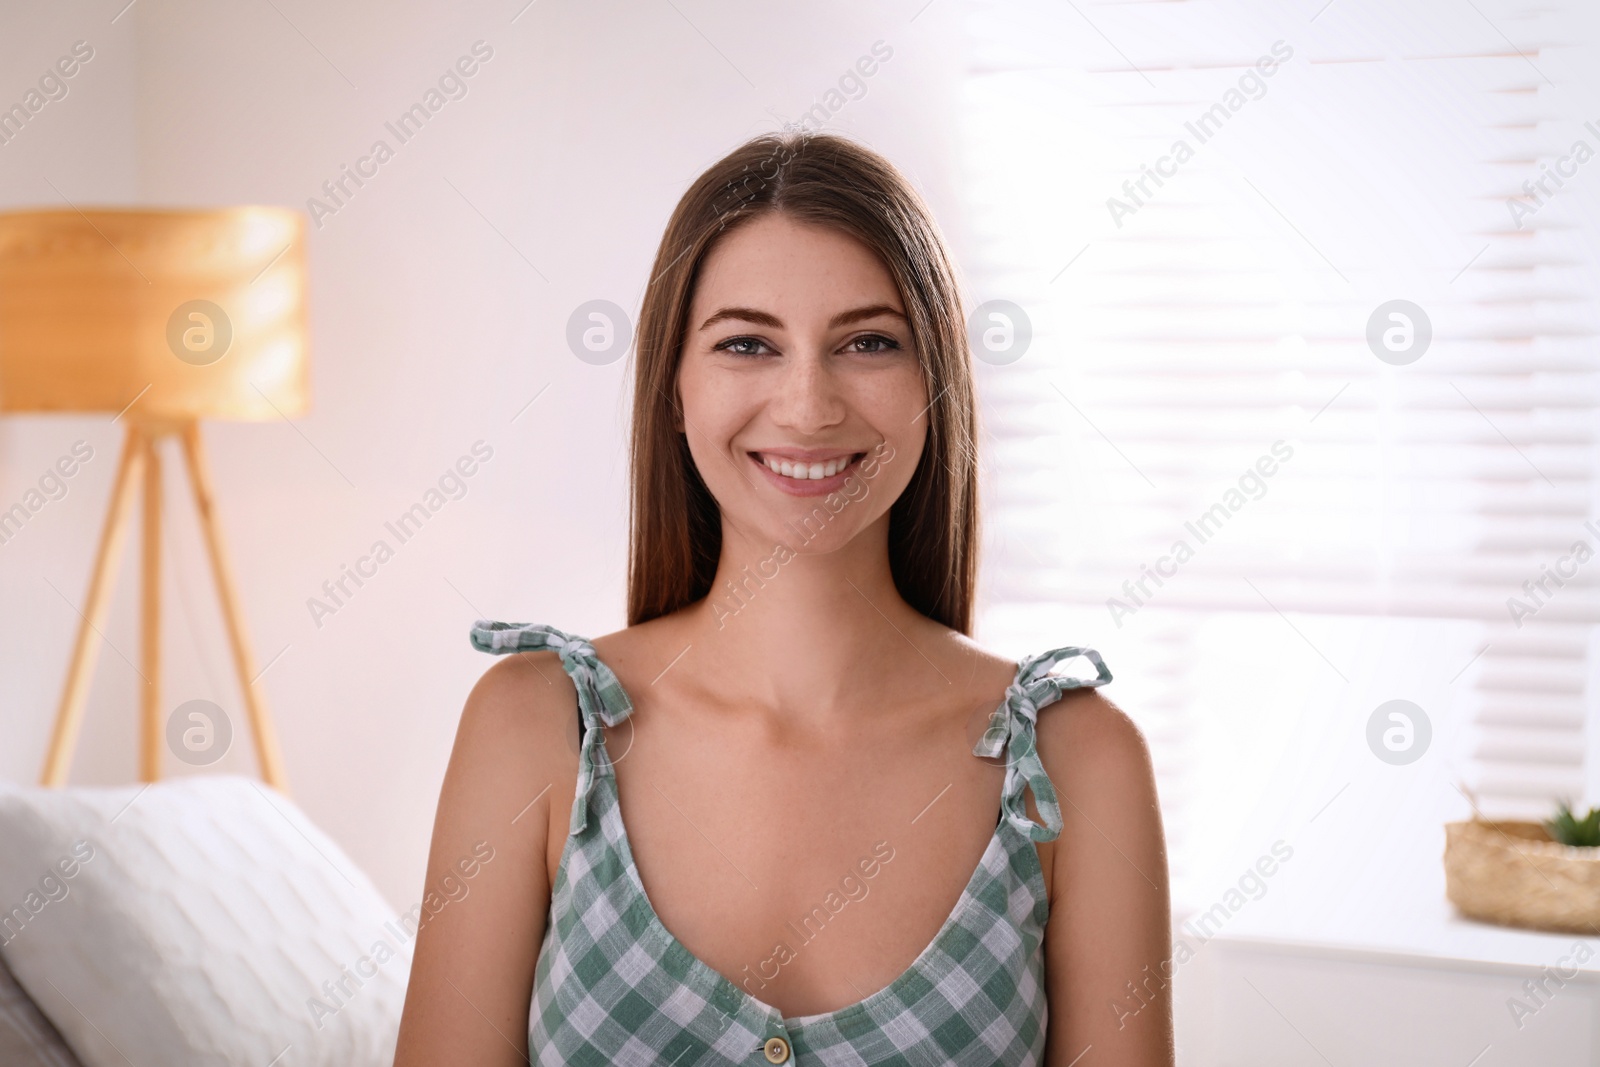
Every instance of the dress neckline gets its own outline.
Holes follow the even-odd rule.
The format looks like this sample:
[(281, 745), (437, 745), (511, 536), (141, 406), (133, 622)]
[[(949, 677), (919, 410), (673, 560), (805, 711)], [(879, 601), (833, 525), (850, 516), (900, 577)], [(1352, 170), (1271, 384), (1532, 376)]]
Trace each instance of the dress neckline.
[[(644, 916), (646, 932), (668, 950), (681, 955), (687, 964), (688, 974), (704, 985), (708, 994), (716, 989), (782, 1022), (790, 1030), (821, 1025), (855, 1016), (890, 998), (922, 972), (926, 960), (943, 947), (977, 898), (974, 889), (996, 865), (995, 851), (1007, 851), (1004, 834), (1009, 831), (1024, 847), (1029, 860), (1025, 878), (1048, 913), (1048, 900), (1044, 891), (1043, 871), (1033, 839), (1018, 832), (1005, 815), (1006, 781), (1002, 780), (997, 824), (954, 906), (928, 944), (888, 984), (861, 999), (831, 1011), (789, 1017), (701, 959), (675, 936), (661, 919), (644, 886), (631, 845), (620, 802), (620, 792), (614, 768), (597, 785), (611, 790), (618, 830), (614, 844), (620, 855), (631, 890), (636, 894)], [(578, 835), (568, 835), (558, 869), (558, 879), (563, 875)], [(1020, 685), (1028, 660), (1017, 663), (1011, 688)], [(596, 745), (605, 748), (604, 730)], [(1003, 706), (1006, 698), (1003, 694), (996, 704)], [(618, 677), (617, 687), (626, 692)], [(597, 652), (592, 658), (601, 663)]]

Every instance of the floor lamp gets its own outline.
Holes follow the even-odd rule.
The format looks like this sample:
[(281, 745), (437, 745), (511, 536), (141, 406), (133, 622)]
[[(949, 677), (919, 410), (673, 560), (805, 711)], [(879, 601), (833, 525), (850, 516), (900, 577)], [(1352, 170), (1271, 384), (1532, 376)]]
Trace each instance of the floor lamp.
[(305, 412), (308, 401), (304, 220), (290, 209), (252, 206), (210, 210), (51, 210), (0, 213), (0, 414), (104, 412), (125, 426), (124, 443), (41, 779), (46, 786), (62, 786), (67, 778), (136, 495), (142, 499), (141, 710), (140, 778), (148, 783), (161, 777), (163, 731), (161, 701), (161, 440), (176, 438), (189, 476), (264, 781), (283, 791), (287, 787), (281, 757), (216, 512), (214, 488), (199, 425), (201, 419), (276, 420)]

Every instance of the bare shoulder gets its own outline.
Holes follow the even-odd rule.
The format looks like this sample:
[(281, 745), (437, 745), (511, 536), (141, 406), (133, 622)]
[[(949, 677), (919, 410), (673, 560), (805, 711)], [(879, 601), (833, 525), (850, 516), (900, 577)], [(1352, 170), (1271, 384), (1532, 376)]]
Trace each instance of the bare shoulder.
[(1152, 761), (1146, 736), (1130, 716), (1097, 689), (1085, 688), (1065, 691), (1059, 700), (1041, 709), (1036, 727), (1037, 744), (1047, 772), (1058, 785), (1087, 780), (1100, 784), (1122, 783), (1124, 796), (1146, 777)]
[(579, 731), (576, 688), (553, 651), (508, 654), (487, 667), (465, 700), (439, 801), (436, 827), (491, 823), (541, 828), (535, 834), (518, 833), (519, 844), (537, 855), (560, 837), (552, 830), (570, 816), (570, 801), (578, 775)]
[[(1147, 738), (1132, 717), (1096, 689), (1085, 688), (1066, 691), (1059, 700), (1040, 709), (1035, 733), (1041, 763), (1059, 798), (1065, 827), (1052, 857), (1058, 866), (1114, 840), (1122, 857), (1147, 875), (1147, 884), (1157, 888), (1165, 887), (1165, 845), (1153, 759)], [(1086, 876), (1080, 867), (1068, 877), (1052, 882), (1052, 888)]]
[(578, 732), (576, 690), (554, 651), (522, 652), (502, 657), (485, 670), (469, 694), (462, 712), (452, 764), (464, 763), (462, 770), (485, 771), (496, 765), (519, 767), (531, 774), (558, 775), (567, 761), (575, 775)]

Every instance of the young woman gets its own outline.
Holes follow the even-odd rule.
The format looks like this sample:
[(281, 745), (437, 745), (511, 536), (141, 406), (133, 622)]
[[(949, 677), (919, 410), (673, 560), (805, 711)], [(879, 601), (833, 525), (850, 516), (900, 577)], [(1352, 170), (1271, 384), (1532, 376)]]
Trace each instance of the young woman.
[(668, 225), (640, 313), (634, 397), (628, 627), (591, 642), (543, 624), (478, 622), (474, 646), (504, 654), (469, 694), (440, 798), (428, 870), (430, 893), (475, 863), (470, 895), (432, 911), (418, 937), (396, 1061), (400, 1064), (932, 1064), (1171, 1065), (1170, 936), (1164, 845), (1150, 760), (1140, 731), (1092, 688), (1111, 678), (1094, 651), (1066, 647), (1015, 663), (970, 640), (978, 538), (975, 397), (960, 294), (945, 246), (923, 202), (889, 162), (845, 138), (798, 133), (754, 139), (715, 164), (684, 195)]

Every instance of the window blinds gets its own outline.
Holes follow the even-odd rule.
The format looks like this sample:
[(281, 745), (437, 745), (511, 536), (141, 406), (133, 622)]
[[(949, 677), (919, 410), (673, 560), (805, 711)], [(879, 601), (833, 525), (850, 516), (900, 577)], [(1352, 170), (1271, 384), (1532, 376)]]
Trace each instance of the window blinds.
[[(980, 352), (987, 534), (981, 628), (1035, 646), (1063, 635), (1119, 649), (1117, 697), (1153, 741), (1176, 882), (1181, 882), (1218, 811), (1190, 801), (1236, 770), (1225, 747), (1208, 752), (1198, 734), (1227, 728), (1227, 702), (1198, 698), (1197, 658), (1220, 626), (1255, 644), (1259, 664), (1294, 657), (1308, 690), (1347, 685), (1398, 655), (1450, 694), (1434, 715), (1457, 741), (1462, 784), (1488, 815), (1547, 815), (1554, 797), (1584, 797), (1586, 722), (1594, 721), (1600, 528), (1597, 499), (1594, 222), (1600, 170), (1576, 145), (1600, 152), (1600, 122), (1585, 126), (1583, 52), (1578, 6), (1420, 2), (1399, 11), (1357, 0), (1327, 4), (968, 2), (968, 58), (960, 136), (970, 302), (1012, 301), (1026, 318), (1027, 351)], [(1330, 650), (1328, 634), (1403, 617), (1446, 632), (1353, 661)]]

